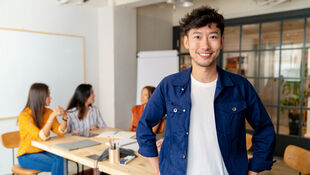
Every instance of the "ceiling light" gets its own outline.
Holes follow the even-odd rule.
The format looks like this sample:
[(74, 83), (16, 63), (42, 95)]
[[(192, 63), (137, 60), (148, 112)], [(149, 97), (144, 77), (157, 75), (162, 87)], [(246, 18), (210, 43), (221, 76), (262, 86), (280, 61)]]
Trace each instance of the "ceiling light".
[(167, 0), (166, 2), (170, 4), (173, 4), (173, 6), (185, 7), (189, 7), (193, 5), (193, 0)]

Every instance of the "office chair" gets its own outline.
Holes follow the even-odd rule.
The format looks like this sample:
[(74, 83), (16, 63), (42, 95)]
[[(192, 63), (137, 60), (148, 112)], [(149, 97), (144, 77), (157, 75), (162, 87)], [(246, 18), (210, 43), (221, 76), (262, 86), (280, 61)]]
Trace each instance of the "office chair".
[(310, 151), (294, 145), (288, 145), (285, 150), (284, 155), (284, 161), (287, 166), (299, 172), (299, 174), (303, 173), (305, 175), (310, 175)]
[(3, 146), (10, 149), (11, 147), (12, 151), (12, 154), (13, 166), (11, 170), (14, 173), (12, 174), (23, 175), (36, 175), (40, 173), (41, 171), (36, 170), (28, 169), (21, 168), (17, 163), (15, 166), (14, 155), (14, 148), (20, 147), (19, 146), (20, 138), (19, 131), (16, 131), (12, 132), (8, 132), (1, 135), (1, 141)]

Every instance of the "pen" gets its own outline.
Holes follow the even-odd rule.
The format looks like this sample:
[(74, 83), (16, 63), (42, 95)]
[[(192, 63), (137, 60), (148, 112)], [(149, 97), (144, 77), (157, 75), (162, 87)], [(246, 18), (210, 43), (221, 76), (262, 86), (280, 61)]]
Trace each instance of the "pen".
[(116, 133), (115, 131), (113, 135), (115, 135), (119, 133), (119, 131), (116, 131)]
[(137, 143), (137, 141), (133, 141), (131, 142), (120, 145), (123, 147), (124, 146), (130, 145), (136, 143)]

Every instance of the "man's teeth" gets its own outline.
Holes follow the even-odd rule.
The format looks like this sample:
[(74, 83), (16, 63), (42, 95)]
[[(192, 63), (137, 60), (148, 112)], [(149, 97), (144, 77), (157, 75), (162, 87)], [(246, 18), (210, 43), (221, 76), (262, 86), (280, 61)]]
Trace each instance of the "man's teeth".
[(212, 54), (206, 54), (200, 53), (201, 56), (210, 56)]

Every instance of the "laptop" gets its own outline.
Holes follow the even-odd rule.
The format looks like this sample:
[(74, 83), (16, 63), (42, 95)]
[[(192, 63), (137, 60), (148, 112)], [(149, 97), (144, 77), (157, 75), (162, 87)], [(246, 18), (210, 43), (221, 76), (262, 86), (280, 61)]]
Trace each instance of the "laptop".
[(97, 145), (99, 145), (102, 143), (98, 142), (92, 140), (86, 139), (84, 140), (78, 141), (65, 143), (57, 144), (56, 145), (62, 148), (70, 151), (73, 150), (89, 147)]

